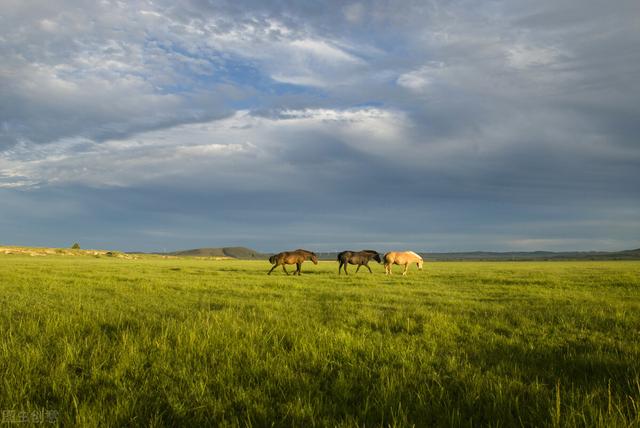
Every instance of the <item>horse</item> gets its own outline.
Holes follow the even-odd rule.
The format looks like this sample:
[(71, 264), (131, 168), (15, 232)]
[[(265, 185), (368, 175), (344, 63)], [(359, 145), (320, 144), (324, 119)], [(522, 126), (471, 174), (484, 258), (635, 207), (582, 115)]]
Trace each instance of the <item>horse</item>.
[(392, 265), (395, 264), (400, 265), (404, 265), (404, 270), (402, 275), (407, 275), (408, 265), (415, 262), (419, 270), (422, 270), (423, 260), (421, 256), (412, 251), (406, 251), (404, 252), (389, 252), (384, 255), (385, 272), (388, 276), (392, 274)]
[(297, 249), (297, 250), (279, 253), (270, 257), (268, 261), (274, 265), (268, 273), (269, 276), (275, 268), (281, 265), (285, 273), (289, 276), (289, 272), (286, 269), (285, 265), (290, 264), (296, 264), (297, 267), (293, 274), (296, 275), (296, 272), (300, 277), (301, 273), (301, 266), (304, 261), (310, 259), (314, 264), (318, 265), (318, 258), (315, 253), (301, 249)]
[(377, 251), (371, 250), (363, 250), (358, 252), (350, 251), (343, 251), (337, 255), (337, 261), (339, 262), (339, 266), (338, 273), (340, 274), (343, 268), (346, 275), (348, 275), (347, 268), (347, 264), (357, 265), (356, 273), (358, 272), (361, 266), (366, 266), (372, 274), (371, 268), (368, 266), (368, 262), (372, 259), (380, 263), (382, 262), (381, 256)]

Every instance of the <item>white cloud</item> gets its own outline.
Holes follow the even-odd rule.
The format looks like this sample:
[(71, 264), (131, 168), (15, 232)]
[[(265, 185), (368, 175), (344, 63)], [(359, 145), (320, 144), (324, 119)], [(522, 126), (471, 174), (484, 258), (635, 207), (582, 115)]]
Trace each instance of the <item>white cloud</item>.
[(443, 62), (432, 62), (418, 69), (407, 72), (402, 74), (397, 78), (396, 83), (401, 86), (416, 92), (423, 92), (427, 90), (430, 85), (432, 85), (439, 76), (445, 66)]
[[(283, 153), (305, 150), (316, 144), (316, 137), (311, 141), (307, 136), (331, 136), (340, 140), (344, 145), (363, 152), (387, 156), (394, 153), (394, 147), (405, 145), (400, 137), (407, 120), (399, 113), (372, 108), (342, 110), (322, 109), (286, 110), (274, 118), (252, 116), (247, 111), (240, 111), (230, 118), (206, 123), (182, 125), (167, 129), (142, 133), (125, 139), (109, 140), (99, 143), (84, 139), (65, 139), (41, 147), (25, 142), (0, 156), (0, 187), (30, 187), (57, 184), (77, 184), (100, 187), (109, 186), (124, 187), (171, 182), (191, 185), (191, 177), (197, 177), (205, 182), (234, 183), (239, 186), (252, 185), (260, 187), (271, 180), (262, 178), (260, 183), (238, 178), (241, 174), (265, 177), (269, 171), (277, 171), (271, 177), (278, 181), (283, 161), (280, 157)], [(290, 165), (284, 169), (286, 173), (291, 173)]]
[(254, 16), (240, 19), (224, 13), (186, 17), (181, 9), (150, 2), (132, 3), (93, 3), (85, 8), (43, 7), (38, 10), (14, 5), (9, 14), (0, 17), (0, 36), (3, 41), (0, 51), (0, 103), (9, 106), (0, 135), (0, 145), (10, 145), (22, 140), (45, 143), (76, 135), (99, 140), (187, 122), (200, 121), (226, 114), (226, 89), (236, 99), (246, 93), (257, 94), (251, 86), (254, 82), (237, 71), (238, 66), (253, 69), (279, 82), (326, 88), (351, 83), (367, 63), (351, 52), (355, 49), (350, 43), (317, 33), (313, 28), (293, 25), (277, 17)]
[(431, 82), (426, 73), (421, 70), (401, 74), (398, 78), (397, 83), (401, 86), (419, 92), (425, 90)]
[(300, 40), (294, 40), (289, 42), (289, 46), (295, 51), (299, 51), (320, 61), (326, 61), (350, 63), (361, 63), (361, 61), (355, 57), (332, 45), (323, 40), (305, 39)]
[(517, 44), (506, 48), (507, 58), (508, 63), (513, 67), (521, 70), (525, 70), (532, 67), (548, 66), (554, 63), (560, 56), (558, 49), (552, 48), (539, 47), (521, 44)]
[(210, 47), (218, 51), (230, 52), (239, 57), (257, 62), (274, 80), (285, 83), (310, 86), (325, 87), (348, 83), (354, 80), (354, 73), (366, 65), (364, 61), (346, 50), (348, 44), (288, 27), (284, 24), (273, 19), (262, 22), (256, 21), (234, 25), (229, 30), (225, 25), (224, 29), (214, 21), (204, 23), (201, 28), (207, 28), (207, 42)]

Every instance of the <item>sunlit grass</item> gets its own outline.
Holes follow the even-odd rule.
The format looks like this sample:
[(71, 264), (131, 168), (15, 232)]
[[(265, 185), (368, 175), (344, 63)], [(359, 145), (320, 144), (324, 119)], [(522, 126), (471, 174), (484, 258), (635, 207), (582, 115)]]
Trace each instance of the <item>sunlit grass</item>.
[(385, 277), (383, 266), (373, 263), (374, 274), (337, 276), (337, 263), (304, 264), (302, 277), (286, 276), (279, 270), (268, 276), (269, 262), (146, 258), (137, 260), (85, 257), (39, 257), (1, 256), (0, 261), (0, 374), (0, 410), (57, 409), (59, 424), (173, 426), (177, 425), (330, 426), (554, 426), (640, 426), (640, 262), (426, 262), (422, 272), (411, 269), (408, 276)]

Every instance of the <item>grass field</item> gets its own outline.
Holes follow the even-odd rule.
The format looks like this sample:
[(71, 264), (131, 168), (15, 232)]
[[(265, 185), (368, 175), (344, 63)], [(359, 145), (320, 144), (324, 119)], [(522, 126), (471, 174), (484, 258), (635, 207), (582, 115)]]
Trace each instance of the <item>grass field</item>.
[(382, 266), (374, 264), (374, 273), (337, 277), (337, 263), (303, 264), (303, 277), (285, 276), (280, 269), (268, 277), (269, 262), (146, 258), (132, 260), (103, 257), (28, 256), (0, 256), (0, 408), (5, 419), (40, 411), (55, 411), (51, 420), (60, 425), (105, 426), (413, 426), (640, 426), (640, 262), (426, 262), (422, 272), (411, 269), (408, 276), (384, 277)]

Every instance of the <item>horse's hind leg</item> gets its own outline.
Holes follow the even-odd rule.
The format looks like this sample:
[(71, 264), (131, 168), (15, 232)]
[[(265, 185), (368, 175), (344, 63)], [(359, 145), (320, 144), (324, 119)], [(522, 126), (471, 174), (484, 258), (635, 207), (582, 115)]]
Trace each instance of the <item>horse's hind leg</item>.
[(340, 276), (341, 272), (343, 265), (342, 261), (339, 262), (339, 267), (338, 272)]
[[(297, 267), (296, 271), (299, 277), (301, 274), (301, 264), (303, 263), (296, 263)], [(295, 276), (295, 271), (294, 274)]]
[(408, 269), (408, 264), (405, 264), (404, 266), (404, 270), (402, 274), (404, 277), (407, 273)]

